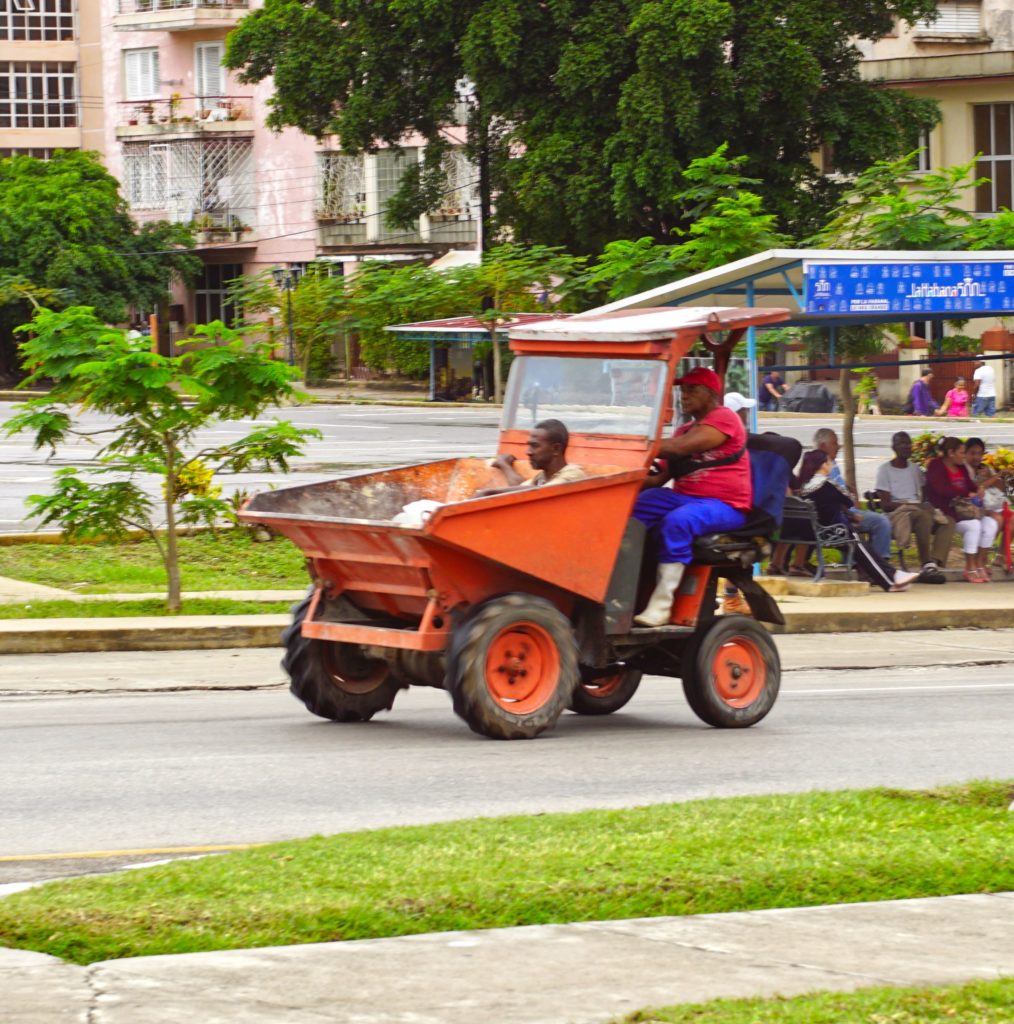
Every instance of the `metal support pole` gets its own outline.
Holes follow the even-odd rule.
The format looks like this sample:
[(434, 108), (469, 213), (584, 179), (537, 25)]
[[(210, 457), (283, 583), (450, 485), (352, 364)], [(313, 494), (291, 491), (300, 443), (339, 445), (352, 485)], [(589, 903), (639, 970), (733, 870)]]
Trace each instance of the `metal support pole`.
[[(758, 408), (757, 404), (758, 392), (758, 370), (757, 363), (756, 330), (751, 325), (747, 330), (747, 350), (749, 374), (748, 387), (748, 395), (756, 401), (753, 407), (749, 410), (750, 428), (751, 432), (758, 433)], [(751, 308), (754, 304), (754, 287), (751, 280), (747, 284), (746, 301)]]
[(287, 320), (288, 342), (288, 362), (290, 366), (295, 366), (295, 358), (292, 303), (292, 287), (291, 276), (286, 277), (285, 287), (287, 299)]

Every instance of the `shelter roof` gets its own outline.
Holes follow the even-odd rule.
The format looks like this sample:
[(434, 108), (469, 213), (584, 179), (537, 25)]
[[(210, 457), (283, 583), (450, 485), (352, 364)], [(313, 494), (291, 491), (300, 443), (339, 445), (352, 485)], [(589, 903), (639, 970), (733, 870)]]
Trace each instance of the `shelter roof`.
[[(793, 317), (779, 326), (825, 326), (897, 321), (902, 318), (897, 312), (882, 314), (868, 311), (832, 317), (807, 313), (803, 264), (908, 264), (1005, 262), (1014, 266), (1014, 251), (919, 251), (816, 249), (771, 249), (596, 308), (577, 315), (579, 319), (610, 313), (648, 307), (693, 305), (699, 303), (719, 306), (790, 307)], [(944, 312), (912, 311), (904, 319), (917, 320), (943, 319), (996, 315), (992, 313), (964, 313), (951, 310)]]
[[(478, 340), (488, 339), (488, 326), (480, 319), (470, 316), (457, 317), (387, 326), (386, 330), (397, 333), (433, 336), (448, 335), (475, 335)], [(506, 334), (509, 329), (522, 324), (527, 325), (548, 320), (560, 320), (569, 318), (572, 314), (548, 313), (508, 313), (505, 319), (497, 325), (497, 332)]]

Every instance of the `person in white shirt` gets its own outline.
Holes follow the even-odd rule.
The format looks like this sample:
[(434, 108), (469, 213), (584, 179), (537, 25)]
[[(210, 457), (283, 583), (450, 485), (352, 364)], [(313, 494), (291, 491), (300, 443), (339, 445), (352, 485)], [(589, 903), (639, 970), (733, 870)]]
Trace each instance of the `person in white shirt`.
[(975, 362), (976, 368), (973, 375), (975, 389), (972, 412), (973, 417), (983, 416), (991, 417), (995, 416), (996, 395), (995, 372), (994, 368), (981, 359)]
[[(941, 515), (937, 518), (933, 509), (924, 499), (924, 478), (921, 468), (911, 461), (912, 443), (910, 435), (901, 430), (892, 436), (892, 448), (896, 457), (880, 467), (876, 479), (876, 489), (884, 510), (891, 522), (892, 532), (900, 550), (906, 546), (914, 532), (922, 568), (917, 581), (923, 583), (945, 583), (945, 579), (940, 567), (945, 565), (955, 529), (954, 520)], [(938, 518), (947, 520), (938, 523)]]

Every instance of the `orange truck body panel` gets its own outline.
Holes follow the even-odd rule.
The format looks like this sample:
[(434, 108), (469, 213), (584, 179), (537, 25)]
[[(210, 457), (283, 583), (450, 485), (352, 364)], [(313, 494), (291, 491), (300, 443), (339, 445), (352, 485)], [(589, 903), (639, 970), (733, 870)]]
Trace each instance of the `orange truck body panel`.
[[(482, 458), (450, 459), (259, 494), (240, 512), (241, 519), (265, 525), (289, 538), (307, 554), (317, 591), (314, 612), (325, 597), (348, 596), (357, 608), (395, 622), (385, 625), (305, 617), (302, 634), (327, 640), (426, 651), (441, 651), (448, 641), (452, 609), (475, 605), (497, 594), (520, 591), (547, 598), (568, 615), (579, 598), (601, 603), (606, 594), (624, 531), (641, 483), (657, 451), (662, 432), (661, 421), (652, 436), (572, 432), (566, 458), (585, 469), (587, 479), (474, 499), (477, 488), (505, 486), (502, 474)], [(511, 329), (511, 347), (517, 354), (663, 362), (664, 409), (671, 414), (672, 382), (679, 359), (700, 340), (726, 356), (746, 325), (780, 321), (788, 316), (784, 310), (730, 309), (672, 310), (665, 309), (573, 318)], [(533, 473), (526, 460), (527, 429), (503, 429), (498, 451), (514, 454), (522, 476)], [(392, 521), (405, 505), (424, 498), (442, 503), (419, 527), (406, 527)], [(697, 615), (692, 600), (673, 617), (688, 622)], [(712, 344), (712, 332), (733, 332)]]

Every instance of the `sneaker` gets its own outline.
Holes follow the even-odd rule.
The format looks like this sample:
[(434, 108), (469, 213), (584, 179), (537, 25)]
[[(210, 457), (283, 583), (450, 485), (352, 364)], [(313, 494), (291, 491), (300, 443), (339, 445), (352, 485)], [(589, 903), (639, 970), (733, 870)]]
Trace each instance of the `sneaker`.
[(752, 614), (749, 604), (741, 594), (737, 593), (726, 597), (722, 600), (720, 608), (720, 613), (726, 615), (735, 614), (751, 616)]
[(907, 590), (914, 581), (919, 577), (920, 573), (906, 572), (897, 569), (894, 574), (894, 583), (890, 588), (890, 592), (899, 592)]

